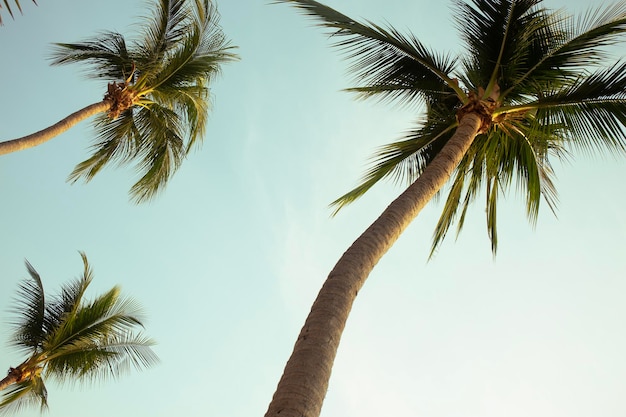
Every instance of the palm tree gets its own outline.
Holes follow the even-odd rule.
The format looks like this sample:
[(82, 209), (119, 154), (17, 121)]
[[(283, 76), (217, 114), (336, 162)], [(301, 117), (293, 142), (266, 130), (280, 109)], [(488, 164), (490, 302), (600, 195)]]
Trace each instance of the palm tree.
[(82, 120), (97, 115), (95, 122), (97, 137), (91, 157), (76, 166), (68, 179), (73, 182), (81, 178), (88, 181), (109, 163), (126, 164), (135, 160), (141, 177), (129, 192), (136, 203), (148, 200), (160, 191), (191, 149), (203, 139), (209, 110), (209, 85), (219, 72), (222, 64), (237, 58), (218, 24), (218, 14), (210, 0), (159, 0), (156, 10), (148, 20), (140, 41), (129, 45), (120, 33), (106, 32), (91, 40), (80, 43), (57, 43), (53, 52), (53, 66), (78, 62), (88, 64), (88, 77), (107, 80), (108, 86), (103, 100), (87, 106), (49, 127), (31, 135), (0, 143), (0, 155), (36, 146), (64, 132)]
[(607, 67), (605, 47), (616, 44), (626, 30), (626, 1), (592, 11), (580, 19), (542, 7), (542, 0), (483, 0), (455, 1), (456, 22), (466, 46), (466, 56), (459, 57), (432, 52), (413, 35), (404, 35), (392, 27), (360, 22), (313, 0), (275, 0), (292, 4), (332, 33), (332, 38), (352, 62), (351, 70), (361, 86), (349, 89), (360, 97), (424, 105), (425, 111), (420, 124), (405, 139), (382, 147), (360, 185), (332, 203), (338, 209), (355, 200), (383, 178), (406, 180), (410, 185), (346, 251), (330, 273), (311, 309), (266, 414), (272, 417), (314, 417), (319, 415), (342, 332), (355, 297), (376, 264), (425, 205), (449, 182), (448, 196), (434, 234), (433, 252), (456, 219), (462, 228), (466, 210), (482, 188), (486, 193), (487, 224), (494, 254), (497, 248), (496, 211), (498, 197), (513, 184), (524, 191), (529, 219), (536, 219), (542, 194), (549, 205), (553, 205), (556, 197), (549, 157), (562, 157), (570, 149), (589, 151), (602, 150), (622, 155), (626, 150), (626, 61)]
[(12, 344), (27, 354), (27, 358), (15, 368), (11, 367), (6, 377), (0, 381), (0, 391), (7, 390), (0, 404), (0, 412), (15, 412), (27, 406), (38, 404), (42, 411), (47, 408), (47, 391), (43, 381), (44, 377), (53, 377), (61, 381), (94, 380), (117, 375), (127, 370), (131, 364), (140, 369), (154, 364), (157, 359), (150, 347), (154, 341), (135, 331), (136, 326), (142, 326), (140, 309), (133, 299), (120, 297), (120, 289), (115, 287), (91, 301), (84, 301), (84, 293), (94, 277), (85, 255), (81, 253), (84, 265), (84, 271), (82, 277), (64, 286), (57, 298), (49, 299), (45, 297), (40, 276), (27, 261), (26, 266), (31, 278), (19, 286), (17, 302), (14, 311), (18, 317), (14, 324)]
[[(3, 0), (3, 2), (11, 18), (14, 18), (14, 15), (8, 0)], [(22, 13), (22, 9), (19, 0), (14, 0), (16, 6), (20, 13)], [(1, 13), (0, 16), (0, 25), (4, 24), (3, 23)], [(33, 0), (33, 3), (37, 4), (35, 0)], [(2, 5), (0, 5), (0, 10), (2, 9)]]

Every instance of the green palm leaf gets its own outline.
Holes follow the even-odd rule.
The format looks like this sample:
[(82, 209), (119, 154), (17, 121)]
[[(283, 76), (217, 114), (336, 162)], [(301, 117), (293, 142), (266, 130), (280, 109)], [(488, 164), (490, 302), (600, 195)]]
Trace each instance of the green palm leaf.
[(553, 26), (553, 30), (545, 29), (537, 33), (542, 48), (536, 48), (530, 56), (529, 63), (519, 78), (510, 87), (523, 89), (536, 87), (540, 83), (551, 85), (556, 81), (564, 78), (569, 80), (577, 78), (580, 69), (592, 65), (602, 65), (604, 60), (609, 57), (603, 48), (615, 45), (626, 29), (626, 4), (619, 2), (602, 9), (590, 9), (581, 19), (577, 20), (570, 16), (566, 16), (561, 13), (553, 13), (548, 29)]
[(17, 414), (28, 408), (35, 406), (39, 406), (41, 412), (48, 410), (47, 397), (47, 390), (40, 376), (37, 375), (27, 381), (11, 386), (4, 395), (0, 404), (0, 415)]
[(517, 187), (524, 197), (529, 219), (534, 225), (542, 198), (554, 212), (557, 197), (550, 157), (565, 158), (568, 149), (598, 152), (623, 153), (626, 147), (626, 63), (620, 62), (611, 68), (588, 69), (605, 64), (607, 58), (606, 47), (614, 45), (626, 31), (626, 6), (624, 2), (592, 9), (580, 19), (576, 20), (563, 12), (543, 8), (541, 0), (455, 0), (456, 23), (467, 48), (464, 58), (455, 59), (428, 51), (412, 34), (402, 34), (392, 27), (382, 27), (370, 22), (361, 23), (313, 0), (278, 0), (277, 3), (289, 3), (320, 22), (321, 26), (330, 30), (336, 46), (346, 54), (351, 63), (349, 70), (361, 86), (348, 89), (362, 98), (374, 97), (384, 101), (395, 100), (403, 104), (426, 106), (426, 115), (419, 126), (404, 139), (379, 148), (359, 185), (333, 202), (334, 213), (357, 199), (383, 178), (409, 183), (414, 182), (455, 131), (457, 112), (472, 93), (484, 99), (493, 95), (498, 98), (490, 129), (477, 137), (452, 178), (440, 220), (435, 228), (432, 251), (436, 250), (452, 224), (458, 220), (457, 233), (462, 229), (468, 207), (480, 193), (485, 193), (488, 232), (495, 252), (497, 245), (497, 199), (510, 187)]
[[(302, 10), (308, 15), (321, 21), (320, 25), (331, 30), (332, 36), (339, 39), (334, 45), (346, 52), (346, 57), (354, 62), (349, 68), (356, 81), (363, 83), (367, 86), (353, 89), (366, 97), (376, 93), (372, 89), (378, 89), (393, 98), (409, 95), (405, 100), (409, 100), (417, 95), (422, 96), (424, 92), (445, 90), (453, 91), (463, 99), (466, 95), (449, 75), (453, 61), (449, 56), (432, 53), (414, 36), (405, 36), (391, 27), (387, 28), (368, 22), (364, 24), (356, 21), (317, 1), (279, 0), (275, 3), (287, 2)], [(422, 83), (427, 88), (421, 88)]]
[(88, 78), (92, 78), (109, 80), (124, 80), (131, 74), (133, 63), (133, 57), (129, 55), (126, 41), (123, 35), (116, 32), (103, 32), (100, 36), (91, 40), (79, 43), (55, 43), (51, 52), (51, 65), (61, 65), (73, 63), (85, 63), (84, 73)]
[(18, 320), (13, 323), (14, 329), (13, 343), (17, 348), (28, 350), (36, 349), (40, 346), (44, 339), (47, 326), (46, 320), (45, 301), (44, 292), (40, 277), (30, 263), (26, 262), (27, 269), (32, 279), (21, 283), (18, 290), (14, 312), (18, 316)]
[(131, 194), (136, 202), (148, 200), (157, 194), (166, 184), (171, 175), (180, 165), (185, 155), (184, 128), (178, 114), (168, 108), (154, 103), (147, 109), (139, 109), (136, 117), (137, 129), (142, 140), (141, 147), (138, 153), (141, 160), (138, 166), (138, 172), (143, 175), (131, 189)]
[[(350, 60), (349, 70), (360, 85), (349, 90), (364, 98), (376, 97), (414, 106), (423, 112), (420, 125), (403, 140), (379, 148), (361, 183), (332, 204), (338, 209), (355, 200), (383, 178), (412, 182), (354, 242), (343, 254), (328, 276), (311, 309), (267, 411), (267, 416), (283, 413), (309, 417), (319, 416), (343, 330), (355, 299), (374, 267), (432, 198), (444, 190), (448, 194), (434, 233), (431, 257), (455, 222), (459, 233), (465, 222), (469, 207), (479, 195), (484, 195), (487, 230), (493, 253), (497, 250), (499, 239), (497, 227), (498, 206), (501, 196), (515, 187), (525, 200), (527, 216), (532, 224), (536, 221), (540, 204), (544, 202), (553, 209), (557, 201), (551, 159), (567, 157), (571, 149), (598, 150), (622, 154), (626, 145), (626, 105), (623, 56), (611, 70), (612, 63), (605, 60), (606, 47), (623, 38), (626, 21), (626, 2), (619, 0), (619, 5), (597, 8), (580, 21), (543, 7), (541, 0), (455, 0), (453, 9), (466, 51), (461, 57), (454, 59), (428, 51), (412, 34), (402, 34), (389, 25), (384, 27), (370, 22), (361, 23), (313, 0), (276, 0), (291, 5), (320, 22), (320, 26), (330, 30), (334, 43)], [(307, 384), (302, 384), (302, 375), (307, 375)]]
[[(88, 77), (107, 81), (107, 91), (102, 102), (97, 103), (71, 115), (71, 123), (65, 120), (57, 124), (61, 127), (71, 125), (98, 112), (107, 112), (95, 118), (96, 137), (92, 144), (90, 157), (77, 165), (67, 179), (72, 183), (81, 179), (88, 182), (106, 166), (135, 164), (141, 178), (130, 188), (130, 198), (137, 203), (149, 200), (161, 191), (192, 149), (202, 142), (206, 128), (210, 106), (210, 85), (219, 73), (223, 64), (238, 59), (219, 25), (219, 15), (211, 0), (158, 0), (153, 12), (145, 21), (144, 29), (138, 38), (128, 41), (121, 33), (105, 32), (92, 39), (77, 43), (55, 43), (51, 55), (51, 65), (82, 63)], [(59, 133), (54, 129), (45, 129), (38, 133), (14, 140), (0, 143), (0, 154), (22, 149), (42, 143)]]
[[(21, 285), (18, 294), (24, 299), (18, 305), (26, 308), (18, 312), (24, 319), (16, 321), (15, 339), (20, 341), (19, 347), (28, 349), (29, 357), (16, 368), (11, 368), (9, 374), (0, 385), (7, 388), (0, 404), (0, 412), (13, 412), (39, 402), (43, 410), (47, 405), (47, 393), (41, 376), (54, 378), (61, 382), (94, 381), (119, 376), (132, 368), (141, 369), (154, 365), (158, 360), (151, 348), (155, 342), (135, 329), (142, 326), (142, 310), (134, 299), (121, 296), (119, 287), (115, 287), (92, 300), (85, 300), (85, 293), (93, 278), (93, 273), (85, 255), (81, 252), (84, 268), (82, 277), (62, 286), (60, 294), (49, 301), (44, 301), (41, 280), (35, 270), (27, 262), (27, 267), (34, 282)], [(22, 335), (36, 333), (37, 338), (28, 339)]]
[(190, 16), (184, 0), (160, 0), (152, 16), (146, 20), (146, 37), (144, 45), (141, 45), (148, 62), (155, 64), (164, 58), (165, 53), (185, 35), (185, 22)]
[[(106, 71), (118, 71), (117, 78), (132, 80), (128, 88), (136, 93), (138, 109), (130, 109), (120, 115), (119, 121), (99, 117), (95, 123), (99, 134), (92, 156), (78, 165), (67, 179), (72, 182), (82, 179), (89, 181), (105, 166), (110, 163), (121, 165), (135, 161), (140, 177), (130, 190), (132, 200), (137, 203), (148, 201), (161, 191), (193, 146), (202, 139), (208, 118), (209, 83), (219, 72), (222, 63), (237, 59), (218, 25), (218, 15), (211, 2), (207, 0), (195, 2), (193, 7), (189, 1), (167, 1), (163, 0), (148, 23), (144, 42), (130, 46), (128, 50), (121, 37), (108, 34), (103, 40), (85, 43), (95, 51), (89, 55), (84, 54), (85, 47), (80, 44), (58, 44), (57, 58), (53, 63), (62, 64), (74, 61), (84, 61), (91, 64), (93, 70), (110, 78), (115, 75)], [(78, 45), (82, 54), (72, 54)], [(69, 56), (63, 56), (63, 50), (70, 52)]]
[[(3, 0), (4, 5), (11, 18), (14, 18), (14, 14), (12, 9), (11, 8), (9, 0)], [(20, 13), (22, 13), (22, 9), (19, 0), (14, 0), (15, 4), (15, 5)], [(0, 25), (2, 25), (3, 24), (1, 12), (0, 14)], [(35, 0), (33, 0), (33, 4), (37, 4)], [(2, 10), (2, 6), (0, 3), (0, 11)]]
[(159, 361), (151, 348), (155, 343), (152, 339), (140, 334), (135, 334), (116, 332), (116, 334), (105, 337), (100, 337), (97, 344), (85, 337), (77, 339), (56, 350), (49, 359), (47, 365), (47, 374), (59, 381), (72, 383), (77, 381), (88, 382), (101, 381), (110, 378), (115, 379), (128, 372), (133, 368), (141, 370), (154, 365)]
[(456, 119), (438, 120), (424, 123), (422, 127), (409, 132), (406, 139), (382, 146), (372, 158), (372, 166), (366, 171), (360, 184), (352, 190), (332, 202), (330, 207), (334, 207), (334, 214), (347, 205), (353, 202), (362, 196), (379, 181), (385, 178), (391, 178), (397, 183), (411, 183), (422, 173), (424, 169), (450, 137), (456, 127)]
[(525, 63), (528, 49), (536, 38), (534, 34), (546, 27), (544, 13), (539, 9), (535, 7), (542, 0), (520, 0), (516, 1), (498, 0), (474, 0), (469, 3), (459, 1), (455, 2), (459, 12), (456, 19), (462, 37), (467, 45), (468, 57), (464, 60), (465, 72), (462, 76), (468, 87), (475, 90), (479, 87), (485, 87), (486, 95), (490, 94), (497, 81), (501, 88), (507, 88), (511, 78), (516, 78), (520, 65)]
[(600, 150), (606, 150), (612, 153), (623, 153), (626, 149), (626, 131), (624, 127), (626, 123), (626, 61), (612, 68), (597, 71), (585, 77), (580, 77), (577, 81), (566, 87), (538, 99), (533, 105), (537, 109), (537, 117), (552, 123), (557, 123), (568, 127), (568, 142), (580, 149), (590, 152), (596, 152)]

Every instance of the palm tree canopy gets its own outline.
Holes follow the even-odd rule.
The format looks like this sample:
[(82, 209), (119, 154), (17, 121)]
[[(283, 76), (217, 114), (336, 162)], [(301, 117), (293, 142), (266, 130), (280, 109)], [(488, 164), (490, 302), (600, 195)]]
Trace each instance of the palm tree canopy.
[(12, 324), (14, 329), (11, 344), (29, 356), (18, 368), (11, 368), (9, 373), (19, 374), (18, 381), (9, 386), (0, 403), (0, 413), (15, 412), (32, 405), (39, 404), (42, 410), (47, 408), (47, 391), (42, 379), (51, 377), (60, 382), (69, 381), (93, 381), (117, 376), (133, 367), (141, 369), (156, 363), (157, 358), (151, 348), (154, 341), (134, 329), (143, 327), (141, 310), (134, 299), (121, 297), (119, 288), (115, 287), (90, 301), (85, 298), (85, 293), (94, 276), (85, 255), (81, 253), (85, 270), (80, 278), (63, 286), (59, 295), (50, 299), (45, 298), (40, 276), (27, 261), (26, 265), (31, 279), (20, 283), (13, 312), (16, 318)]
[(129, 191), (134, 202), (148, 201), (161, 190), (192, 148), (202, 140), (205, 131), (210, 105), (210, 84), (219, 73), (222, 63), (237, 59), (220, 27), (217, 11), (210, 0), (159, 0), (155, 13), (146, 19), (143, 31), (138, 41), (129, 43), (121, 33), (105, 32), (93, 39), (79, 43), (57, 43), (52, 54), (52, 64), (87, 63), (87, 77), (109, 81), (108, 92), (104, 99), (113, 102), (110, 112), (97, 117), (95, 123), (97, 134), (92, 156), (77, 166), (68, 178), (73, 182), (81, 178), (88, 181), (109, 163), (126, 164), (134, 160), (141, 177)]
[(626, 30), (626, 2), (622, 0), (614, 4), (591, 10), (578, 20), (560, 10), (556, 11), (543, 7), (541, 0), (455, 0), (456, 22), (467, 52), (461, 57), (432, 52), (412, 34), (404, 35), (392, 27), (357, 21), (313, 0), (276, 0), (280, 3), (290, 3), (318, 21), (319, 25), (331, 31), (336, 47), (340, 48), (351, 62), (350, 70), (359, 86), (347, 89), (363, 99), (371, 98), (402, 103), (421, 103), (426, 109), (417, 127), (411, 130), (404, 139), (381, 147), (375, 154), (371, 165), (358, 186), (332, 203), (336, 211), (357, 199), (383, 178), (410, 183), (415, 180), (453, 134), (458, 122), (475, 98), (491, 101), (492, 105), (483, 128), (455, 172), (441, 216), (434, 233), (432, 249), (433, 253), (453, 223), (458, 220), (457, 233), (461, 230), (467, 209), (482, 189), (486, 192), (487, 226), (494, 254), (497, 248), (496, 210), (498, 197), (513, 184), (525, 197), (528, 216), (532, 223), (536, 220), (541, 198), (554, 210), (557, 199), (550, 157), (565, 158), (570, 150), (589, 152), (601, 151), (623, 155), (626, 151), (626, 64), (623, 60), (607, 67), (608, 47), (615, 46)]
[[(12, 10), (11, 7), (9, 0), (3, 0), (4, 5), (11, 18), (14, 18), (13, 8)], [(19, 0), (14, 0), (15, 4), (15, 5), (20, 13), (22, 13), (22, 9)], [(0, 13), (0, 25), (3, 25), (2, 16)], [(33, 0), (33, 3), (37, 4), (36, 0)], [(2, 5), (0, 3), (0, 10), (2, 9)]]

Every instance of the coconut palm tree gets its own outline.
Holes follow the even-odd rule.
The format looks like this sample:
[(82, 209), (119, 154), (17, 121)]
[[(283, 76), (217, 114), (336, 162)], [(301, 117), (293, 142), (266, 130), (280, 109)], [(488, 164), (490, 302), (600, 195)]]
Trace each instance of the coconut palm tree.
[(26, 261), (26, 265), (31, 279), (20, 284), (14, 312), (18, 317), (13, 323), (14, 328), (12, 344), (26, 354), (27, 358), (18, 366), (9, 368), (7, 376), (0, 381), (0, 391), (6, 390), (0, 403), (0, 412), (16, 412), (27, 406), (38, 404), (42, 411), (47, 408), (47, 392), (43, 379), (53, 377), (60, 381), (95, 380), (117, 375), (127, 370), (131, 365), (137, 368), (143, 368), (154, 364), (157, 359), (150, 347), (154, 342), (134, 329), (142, 326), (140, 309), (132, 298), (122, 298), (118, 286), (90, 301), (85, 300), (84, 295), (94, 276), (85, 255), (81, 253), (84, 265), (83, 277), (62, 287), (60, 294), (52, 299), (45, 297), (41, 279), (35, 269)]
[(135, 161), (141, 177), (129, 192), (136, 203), (148, 200), (161, 190), (188, 153), (203, 138), (209, 110), (209, 85), (219, 72), (222, 64), (236, 58), (218, 23), (218, 16), (211, 0), (159, 0), (156, 10), (147, 21), (139, 41), (128, 44), (123, 35), (113, 32), (106, 32), (91, 40), (80, 43), (57, 43), (53, 52), (53, 65), (84, 63), (88, 65), (87, 77), (107, 80), (108, 84), (103, 100), (87, 106), (49, 127), (31, 135), (0, 143), (0, 155), (36, 146), (64, 132), (82, 120), (97, 115), (95, 122), (97, 137), (91, 157), (76, 166), (68, 179), (73, 182), (81, 178), (89, 181), (106, 165), (112, 163), (126, 164)]
[(376, 264), (425, 205), (447, 184), (448, 195), (433, 240), (433, 252), (455, 220), (462, 227), (466, 211), (482, 188), (486, 194), (487, 224), (493, 252), (497, 247), (496, 214), (497, 198), (513, 184), (523, 191), (530, 220), (536, 219), (541, 196), (552, 206), (556, 197), (549, 157), (562, 157), (571, 149), (625, 154), (626, 146), (626, 61), (608, 65), (606, 47), (614, 45), (626, 30), (626, 2), (622, 0), (613, 5), (591, 11), (580, 19), (543, 7), (541, 0), (455, 0), (456, 23), (466, 46), (465, 56), (457, 57), (431, 51), (412, 34), (405, 35), (392, 27), (358, 21), (313, 0), (275, 0), (279, 3), (290, 3), (330, 31), (336, 46), (346, 53), (352, 64), (350, 68), (360, 86), (349, 89), (360, 98), (375, 98), (407, 104), (420, 103), (425, 110), (419, 125), (404, 139), (381, 147), (360, 185), (334, 202), (336, 210), (357, 199), (383, 178), (406, 180), (410, 185), (352, 245), (343, 255), (330, 273), (311, 309), (266, 414), (273, 417), (313, 417), (319, 415), (342, 332), (355, 297)]
[[(11, 17), (12, 18), (14, 18), (13, 10), (12, 10), (10, 5), (9, 0), (3, 0), (3, 2), (5, 6), (7, 11)], [(19, 0), (14, 0), (16, 6), (20, 13), (22, 13), (22, 9)], [(3, 25), (2, 16), (0, 13), (0, 25)], [(33, 0), (33, 3), (37, 4), (35, 0)], [(0, 10), (2, 9), (2, 5), (0, 5)]]

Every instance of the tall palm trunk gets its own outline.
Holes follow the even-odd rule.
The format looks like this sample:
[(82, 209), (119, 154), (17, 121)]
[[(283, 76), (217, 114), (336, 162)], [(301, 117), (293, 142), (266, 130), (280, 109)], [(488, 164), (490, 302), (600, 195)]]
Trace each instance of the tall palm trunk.
[(298, 338), (265, 417), (318, 417), (326, 394), (333, 364), (343, 330), (354, 300), (373, 268), (411, 222), (448, 180), (477, 135), (481, 125), (481, 115), (471, 112), (463, 117), (454, 135), (416, 181), (385, 209), (381, 215), (352, 245), (343, 255), (329, 275), (312, 307)]
[(6, 154), (34, 147), (43, 143), (68, 130), (75, 125), (84, 120), (99, 113), (108, 111), (112, 107), (112, 102), (108, 100), (104, 100), (99, 102), (89, 105), (75, 112), (51, 126), (35, 133), (16, 139), (0, 142), (0, 155)]

